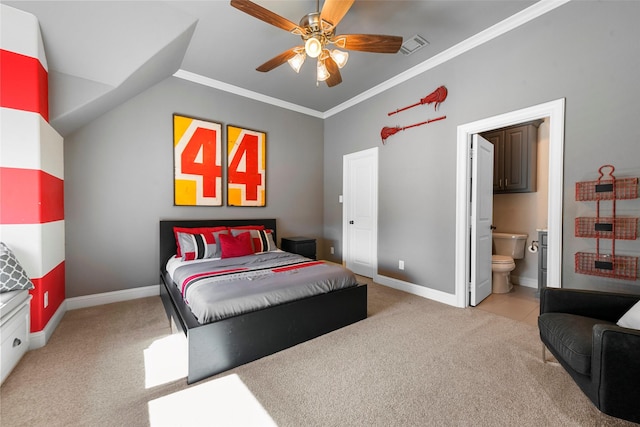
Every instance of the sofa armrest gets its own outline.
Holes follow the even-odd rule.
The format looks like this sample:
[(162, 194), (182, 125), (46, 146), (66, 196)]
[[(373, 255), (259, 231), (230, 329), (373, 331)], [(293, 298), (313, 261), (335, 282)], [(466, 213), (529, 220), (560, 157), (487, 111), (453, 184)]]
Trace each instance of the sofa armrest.
[(610, 321), (615, 323), (640, 299), (640, 295), (625, 294), (595, 291), (560, 288), (542, 288), (540, 296), (540, 314), (550, 312), (559, 312), (577, 315)]
[(593, 327), (592, 381), (597, 387), (597, 406), (605, 413), (640, 423), (640, 411), (636, 410), (640, 399), (640, 351), (640, 330), (629, 329), (611, 325), (598, 324)]

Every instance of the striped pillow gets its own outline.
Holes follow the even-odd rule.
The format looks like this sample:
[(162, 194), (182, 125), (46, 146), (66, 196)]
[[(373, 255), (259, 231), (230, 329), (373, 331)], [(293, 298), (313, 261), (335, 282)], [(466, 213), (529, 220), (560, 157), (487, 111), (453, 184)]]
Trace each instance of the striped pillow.
[(205, 231), (201, 233), (186, 233), (178, 232), (177, 235), (181, 251), (182, 260), (187, 261), (198, 259), (213, 258), (217, 258), (221, 256), (221, 251), (219, 243), (219, 236), (229, 234), (228, 230), (222, 230), (218, 231)]
[(237, 228), (230, 228), (231, 232), (234, 237), (244, 232), (249, 232), (251, 236), (251, 241), (254, 253), (262, 253), (267, 252), (274, 251), (278, 249), (273, 238), (273, 234), (272, 230), (268, 229), (260, 230), (255, 229)]
[(176, 254), (178, 257), (182, 257), (180, 242), (178, 238), (178, 233), (199, 234), (228, 230), (227, 226), (217, 226), (215, 227), (173, 227), (174, 234), (176, 242), (176, 248), (177, 246)]

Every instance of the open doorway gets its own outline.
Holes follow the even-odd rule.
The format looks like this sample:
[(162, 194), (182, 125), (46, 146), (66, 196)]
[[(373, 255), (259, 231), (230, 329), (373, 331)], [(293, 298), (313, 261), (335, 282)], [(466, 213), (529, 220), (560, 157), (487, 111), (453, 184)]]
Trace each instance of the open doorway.
[(543, 104), (458, 126), (457, 139), (457, 173), (456, 224), (455, 297), (457, 306), (466, 308), (469, 304), (470, 268), (471, 241), (470, 236), (471, 192), (470, 184), (471, 162), (471, 136), (475, 134), (532, 120), (549, 118), (549, 182), (548, 205), (548, 271), (547, 287), (559, 287), (561, 278), (562, 248), (563, 155), (564, 151), (564, 98)]
[[(494, 167), (493, 182), (493, 215), (492, 224), (494, 233), (523, 234), (527, 236), (524, 242), (525, 249), (521, 257), (514, 257), (515, 265), (514, 269), (508, 273), (509, 282), (537, 290), (539, 279), (539, 255), (533, 243), (539, 240), (539, 232), (548, 229), (548, 207), (549, 117), (544, 120), (536, 120), (481, 134), (501, 149), (502, 153), (497, 153), (493, 161), (499, 165)], [(498, 255), (510, 255), (507, 253), (500, 253), (498, 248), (505, 250), (504, 245), (496, 245), (494, 253)], [(501, 287), (504, 281), (499, 281), (498, 289), (494, 286), (494, 290), (505, 292)]]

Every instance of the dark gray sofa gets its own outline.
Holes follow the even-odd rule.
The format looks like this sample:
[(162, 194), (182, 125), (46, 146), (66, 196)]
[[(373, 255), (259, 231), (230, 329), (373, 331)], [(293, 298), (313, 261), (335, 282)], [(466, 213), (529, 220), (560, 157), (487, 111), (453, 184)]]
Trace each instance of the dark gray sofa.
[(635, 422), (640, 422), (640, 330), (630, 329), (617, 326), (616, 322), (640, 299), (640, 295), (634, 295), (567, 289), (543, 288), (540, 297), (540, 313), (538, 324), (542, 342), (599, 410), (611, 416)]

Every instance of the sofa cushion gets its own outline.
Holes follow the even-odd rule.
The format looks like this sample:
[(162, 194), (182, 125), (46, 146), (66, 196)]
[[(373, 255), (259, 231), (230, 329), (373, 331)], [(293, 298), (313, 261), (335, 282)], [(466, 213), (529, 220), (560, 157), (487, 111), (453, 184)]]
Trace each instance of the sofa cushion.
[(564, 313), (544, 313), (539, 316), (538, 322), (540, 333), (548, 343), (570, 367), (580, 374), (586, 375), (590, 375), (591, 367), (591, 359), (593, 326), (597, 324), (614, 324), (610, 322), (598, 319)]

